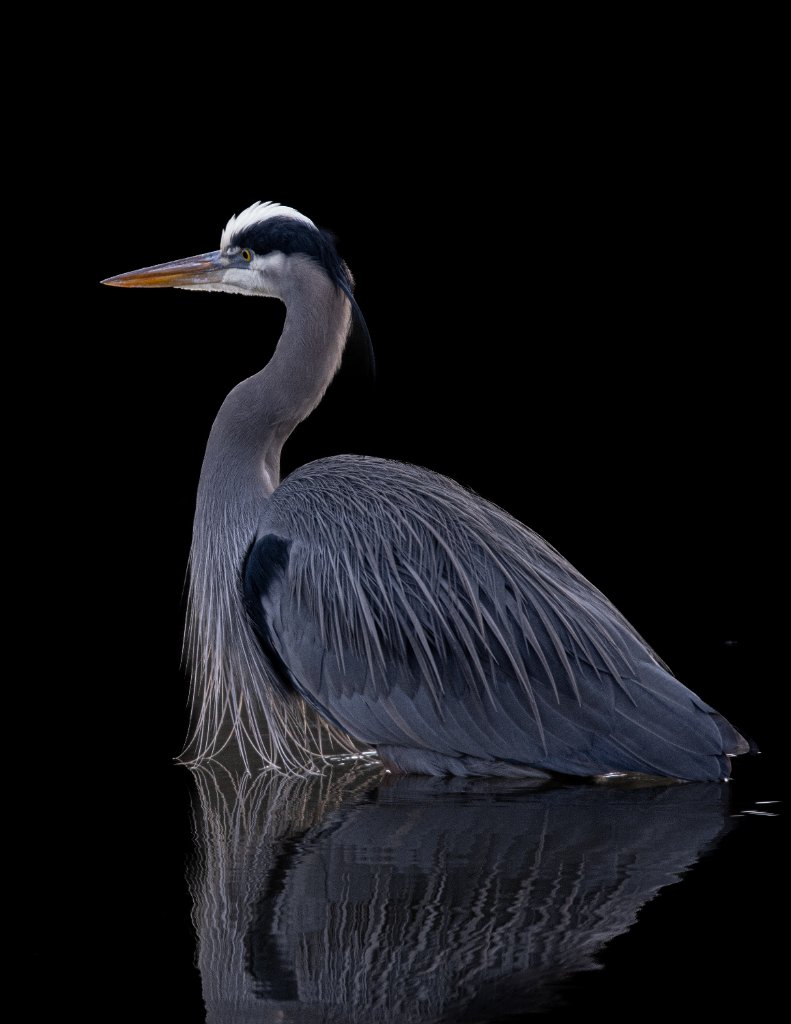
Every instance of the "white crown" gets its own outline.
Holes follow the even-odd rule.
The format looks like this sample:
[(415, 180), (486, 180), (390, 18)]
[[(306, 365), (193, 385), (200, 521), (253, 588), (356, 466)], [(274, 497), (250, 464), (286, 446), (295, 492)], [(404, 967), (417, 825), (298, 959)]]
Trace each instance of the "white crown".
[(221, 249), (226, 250), (231, 244), (232, 236), (236, 232), (273, 217), (288, 217), (308, 224), (315, 228), (315, 224), (308, 218), (294, 209), (274, 202), (256, 202), (237, 215), (233, 215), (228, 222), (222, 233), (221, 242)]

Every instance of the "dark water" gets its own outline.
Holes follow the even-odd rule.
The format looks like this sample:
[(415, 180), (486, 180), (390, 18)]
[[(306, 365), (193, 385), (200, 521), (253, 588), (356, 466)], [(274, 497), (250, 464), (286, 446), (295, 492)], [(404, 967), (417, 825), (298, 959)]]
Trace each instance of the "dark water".
[(768, 1009), (781, 984), (774, 967), (780, 942), (769, 933), (777, 913), (780, 809), (758, 758), (732, 783), (641, 786), (579, 784), (533, 788), (512, 783), (394, 779), (372, 764), (338, 764), (318, 777), (240, 776), (218, 766), (194, 772), (167, 766), (141, 802), (140, 828), (130, 830), (118, 853), (123, 913), (111, 899), (108, 978), (130, 1014), (179, 1022), (317, 1024), (415, 1024), (515, 1022), (536, 1014), (573, 1019), (604, 1011), (618, 1020), (641, 1010), (719, 1013)]

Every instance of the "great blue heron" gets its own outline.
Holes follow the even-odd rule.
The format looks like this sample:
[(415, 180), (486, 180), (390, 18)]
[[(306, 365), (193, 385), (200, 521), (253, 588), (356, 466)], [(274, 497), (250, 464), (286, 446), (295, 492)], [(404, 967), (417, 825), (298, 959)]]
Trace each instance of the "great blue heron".
[(316, 710), (333, 737), (375, 747), (385, 764), (397, 771), (429, 774), (535, 776), (557, 773), (581, 776), (636, 772), (692, 780), (727, 779), (730, 758), (749, 746), (724, 718), (676, 679), (613, 605), (535, 532), (455, 482), (428, 470), (377, 458), (346, 455), (311, 462), (280, 481), (280, 450), (295, 427), (316, 408), (338, 367), (357, 307), (351, 275), (329, 235), (291, 207), (259, 202), (229, 220), (217, 251), (116, 276), (104, 283), (126, 287), (172, 287), (276, 297), (287, 307), (283, 333), (268, 365), (230, 391), (211, 429), (199, 484), (191, 553), (187, 643), (192, 669), (194, 759), (213, 757), (232, 736), (270, 762), (294, 767), (310, 756), (314, 738), (304, 704)]

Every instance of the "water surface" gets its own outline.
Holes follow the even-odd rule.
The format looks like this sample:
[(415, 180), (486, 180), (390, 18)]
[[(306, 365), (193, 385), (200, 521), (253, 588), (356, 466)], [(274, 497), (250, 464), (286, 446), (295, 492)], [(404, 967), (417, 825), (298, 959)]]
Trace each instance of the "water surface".
[[(555, 1012), (575, 1001), (612, 941), (629, 934), (642, 910), (683, 878), (702, 856), (713, 852), (738, 822), (729, 812), (729, 786), (717, 784), (654, 785), (582, 784), (532, 786), (503, 781), (395, 779), (373, 764), (339, 765), (317, 777), (239, 776), (218, 767), (193, 773), (196, 858), (189, 876), (202, 996), (210, 1024), (320, 1024), (435, 1024), (518, 1020), (528, 1015)], [(665, 963), (652, 973), (673, 983)]]

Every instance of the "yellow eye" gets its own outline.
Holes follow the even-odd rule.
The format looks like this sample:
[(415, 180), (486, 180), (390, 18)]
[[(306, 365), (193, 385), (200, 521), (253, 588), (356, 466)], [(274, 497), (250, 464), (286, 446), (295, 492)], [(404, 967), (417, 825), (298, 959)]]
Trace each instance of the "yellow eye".
[(242, 259), (247, 262), (252, 261), (253, 256), (252, 251), (246, 248), (241, 250), (240, 254)]

